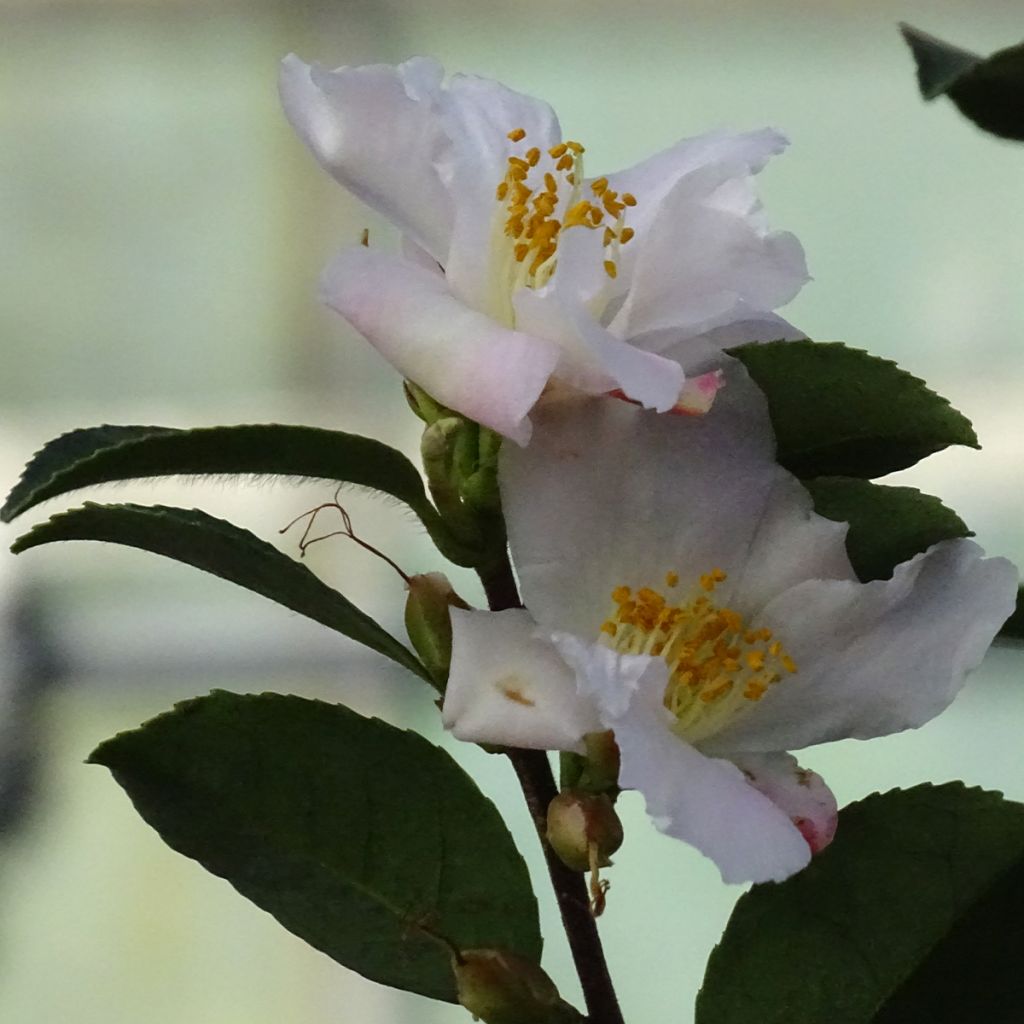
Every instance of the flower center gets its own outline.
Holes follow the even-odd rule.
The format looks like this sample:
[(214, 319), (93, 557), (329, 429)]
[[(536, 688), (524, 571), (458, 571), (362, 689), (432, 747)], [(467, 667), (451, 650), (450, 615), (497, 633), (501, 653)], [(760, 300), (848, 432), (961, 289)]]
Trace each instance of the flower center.
[[(576, 141), (567, 140), (547, 150), (546, 154), (534, 145), (508, 157), (506, 175), (496, 188), (496, 199), (502, 204), (503, 234), (510, 244), (511, 259), (509, 268), (512, 292), (521, 287), (542, 288), (556, 271), (559, 242), (563, 232), (574, 228), (603, 231), (603, 268), (610, 279), (617, 277), (620, 248), (633, 238), (634, 230), (625, 225), (625, 210), (636, 205), (636, 198), (628, 192), (621, 195), (608, 187), (607, 178), (596, 179), (585, 189), (583, 162), (584, 147)], [(518, 128), (507, 134), (512, 143), (525, 142), (526, 131)]]
[[(662, 656), (669, 667), (669, 677), (663, 703), (676, 720), (673, 729), (692, 743), (716, 733), (729, 719), (758, 702), (769, 688), (797, 670), (797, 666), (768, 628), (750, 629), (738, 612), (714, 602), (714, 590), (728, 577), (717, 567), (700, 577), (691, 600), (672, 603), (656, 590), (644, 587), (634, 592), (627, 586), (616, 587), (611, 596), (616, 609), (600, 628), (605, 642), (620, 653)], [(664, 577), (667, 590), (678, 587), (679, 577), (671, 571)]]

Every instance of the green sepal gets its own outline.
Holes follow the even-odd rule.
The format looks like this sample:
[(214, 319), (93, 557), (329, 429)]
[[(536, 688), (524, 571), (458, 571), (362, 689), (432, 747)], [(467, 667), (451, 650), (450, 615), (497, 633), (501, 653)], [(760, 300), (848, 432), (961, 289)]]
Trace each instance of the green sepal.
[(381, 983), (454, 1003), (457, 997), (449, 950), (497, 946), (539, 964), (542, 943), (527, 869), (496, 809), (448, 754), (417, 735), (338, 706), (292, 696), (216, 693), (184, 703), (139, 728), (102, 743), (89, 760), (109, 767), (142, 816), (171, 847), (223, 878), (292, 932), (343, 965)]
[(86, 504), (82, 507), (55, 516), (18, 538), (11, 549), (15, 553), (58, 541), (89, 540), (120, 544), (163, 555), (244, 587), (320, 623), (389, 658), (433, 685), (433, 678), (415, 655), (361, 610), (302, 565), (248, 531), (200, 511), (161, 506)]
[(800, 478), (826, 476), (877, 477), (904, 468), (951, 445), (980, 446), (969, 421), (921, 381), (891, 362), (842, 344), (805, 341), (782, 341), (744, 345), (729, 352), (744, 365), (765, 395), (777, 441), (779, 462)]

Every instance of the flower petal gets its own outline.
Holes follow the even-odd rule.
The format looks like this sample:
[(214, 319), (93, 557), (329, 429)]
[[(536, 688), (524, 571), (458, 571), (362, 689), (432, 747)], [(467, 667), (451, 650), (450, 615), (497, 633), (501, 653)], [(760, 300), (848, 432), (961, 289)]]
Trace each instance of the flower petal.
[(798, 671), (772, 687), (757, 706), (725, 727), (701, 747), (711, 752), (794, 749), (845, 737), (865, 739), (919, 726), (945, 709), (960, 689), (968, 673), (979, 664), (993, 637), (1016, 605), (1017, 570), (1003, 558), (984, 559), (980, 547), (967, 539), (942, 542), (898, 567), (891, 580), (867, 583), (809, 580), (782, 593), (769, 604), (755, 625), (770, 627), (796, 663)]
[(594, 639), (611, 606), (610, 592), (618, 585), (662, 587), (666, 573), (674, 570), (689, 585), (716, 566), (728, 570), (742, 566), (778, 482), (793, 479), (774, 462), (774, 443), (763, 398), (738, 363), (727, 364), (727, 383), (705, 417), (658, 416), (611, 398), (543, 403), (534, 414), (535, 430), (530, 447), (521, 453), (509, 447), (502, 451), (499, 476), (512, 551), (526, 605), (544, 627)]
[(639, 233), (646, 230), (652, 221), (659, 217), (660, 204), (682, 178), (706, 166), (725, 165), (744, 168), (747, 175), (757, 174), (771, 157), (782, 152), (788, 145), (786, 138), (772, 129), (762, 129), (743, 133), (714, 132), (681, 140), (674, 145), (629, 168), (608, 175), (610, 188), (620, 193), (630, 192), (638, 199), (638, 205), (630, 211), (630, 223)]
[(784, 812), (799, 831), (814, 854), (821, 852), (834, 838), (838, 821), (838, 806), (834, 795), (818, 774), (800, 767), (792, 755), (785, 753), (768, 754), (744, 754), (730, 758), (744, 774), (750, 784)]
[(443, 70), (435, 61), (417, 57), (396, 67), (380, 64), (330, 70), (306, 64), (293, 54), (282, 62), (279, 87), (285, 114), (322, 166), (349, 191), (400, 228), (439, 261), (447, 258), (455, 209), (436, 166), (449, 146), (437, 108)]
[[(440, 169), (455, 203), (454, 232), (444, 266), (453, 292), (467, 304), (502, 319), (504, 311), (497, 309), (492, 291), (495, 274), (492, 246), (495, 223), (502, 210), (494, 192), (506, 176), (508, 157), (535, 146), (544, 152), (560, 140), (560, 128), (554, 112), (548, 104), (510, 89), (495, 81), (470, 75), (454, 75), (442, 97), (442, 115), (446, 132), (453, 145)], [(508, 133), (521, 127), (527, 135), (518, 145), (508, 138)]]
[(759, 218), (740, 214), (715, 202), (715, 192), (729, 181), (722, 175), (745, 173), (745, 167), (708, 166), (681, 179), (660, 205), (657, 218), (637, 243), (628, 294), (610, 327), (617, 336), (625, 338), (671, 327), (693, 336), (748, 316), (751, 309), (765, 313), (793, 299), (808, 278), (802, 247), (793, 235), (782, 232), (766, 232)]
[(641, 680), (635, 696), (622, 716), (606, 719), (606, 725), (613, 728), (621, 756), (620, 785), (643, 793), (648, 813), (662, 832), (691, 844), (715, 862), (725, 883), (780, 881), (804, 867), (810, 860), (811, 848), (785, 808), (779, 806), (729, 760), (707, 757), (669, 730), (672, 720), (661, 704), (665, 674), (651, 669)]
[(540, 635), (529, 613), (521, 608), (499, 612), (466, 611), (452, 608), (453, 643), (451, 669), (443, 706), (443, 724), (459, 739), (538, 749), (577, 750), (582, 735), (602, 728), (592, 702), (577, 695), (575, 676), (550, 641)]
[(599, 394), (621, 388), (627, 397), (645, 406), (663, 412), (673, 408), (679, 398), (684, 379), (683, 371), (677, 363), (619, 340), (593, 320), (586, 310), (559, 291), (522, 289), (514, 297), (517, 327), (529, 334), (552, 339), (559, 343), (561, 355), (555, 374), (558, 380), (584, 393)]
[(359, 246), (341, 252), (325, 271), (321, 284), (324, 301), (348, 319), (399, 371), (445, 405), (524, 445), (531, 434), (528, 415), (559, 359), (558, 347), (554, 343), (501, 327), (485, 315), (466, 307), (448, 292), (443, 277), (424, 268), (371, 248)]

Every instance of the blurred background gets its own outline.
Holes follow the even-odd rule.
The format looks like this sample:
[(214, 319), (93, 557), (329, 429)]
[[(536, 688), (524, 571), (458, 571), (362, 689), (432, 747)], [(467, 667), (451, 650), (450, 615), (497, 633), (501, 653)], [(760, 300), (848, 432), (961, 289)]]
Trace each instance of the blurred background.
[[(433, 53), (451, 70), (476, 71), (552, 101), (568, 134), (586, 142), (589, 168), (611, 170), (711, 127), (781, 127), (794, 143), (760, 178), (771, 221), (802, 238), (815, 279), (784, 313), (813, 337), (845, 341), (899, 361), (972, 417), (985, 450), (947, 452), (899, 477), (947, 499), (991, 551), (1024, 560), (1019, 508), (1024, 372), (1024, 149), (980, 134), (944, 102), (924, 106), (895, 23), (901, 19), (983, 53), (1024, 37), (1020, 2), (828, 2), (537, 0), (338, 0), (332, 3), (159, 0), (0, 0), (0, 324), (6, 354), (0, 380), (0, 469), (7, 485), (42, 442), (70, 428), (110, 421), (187, 426), (283, 420), (365, 432), (414, 453), (418, 434), (395, 375), (314, 298), (318, 271), (329, 255), (368, 226), (382, 240), (387, 230), (321, 173), (278, 111), (275, 65), (289, 50), (331, 66)], [(317, 626), (229, 585), (140, 552), (77, 544), (0, 558), (5, 616), (17, 627), (5, 642), (0, 725), (0, 1021), (125, 1024), (245, 1024), (456, 1021), (462, 1011), (366, 983), (305, 946), (218, 880), (162, 845), (104, 770), (82, 764), (97, 742), (211, 687), (298, 692), (338, 700), (443, 740), (426, 690)], [(639, 800), (624, 800), (628, 839), (617, 860), (603, 932), (628, 1019), (656, 1024), (688, 1021), (704, 963), (740, 890), (722, 886), (712, 865), (649, 827)], [(996, 650), (951, 711), (923, 730), (862, 746), (852, 741), (807, 751), (801, 761), (825, 775), (843, 804), (880, 788), (959, 778), (1024, 799), (1022, 651)], [(129, 485), (80, 496), (197, 505), (296, 551), (297, 535), (276, 535), (291, 518), (331, 496), (327, 487), (225, 483)], [(534, 839), (508, 766), (468, 747), (455, 751), (512, 821), (533, 869), (546, 923), (546, 965), (571, 999), (577, 991)], [(338, 540), (311, 549), (312, 568), (397, 630), (402, 583), (382, 564)], [(356, 530), (413, 572), (439, 567), (419, 531), (394, 507), (347, 495)], [(472, 580), (458, 577), (464, 596), (477, 597)], [(29, 524), (7, 528), (4, 548)]]

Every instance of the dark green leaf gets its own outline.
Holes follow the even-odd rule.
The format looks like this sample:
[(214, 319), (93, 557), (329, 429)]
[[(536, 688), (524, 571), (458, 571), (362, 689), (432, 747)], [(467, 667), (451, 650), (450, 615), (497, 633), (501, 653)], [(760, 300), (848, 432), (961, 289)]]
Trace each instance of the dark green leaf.
[(103, 426), (72, 431), (45, 445), (27, 466), (0, 513), (5, 522), (46, 500), (83, 487), (115, 481), (182, 475), (191, 476), (235, 474), (320, 479), (363, 486), (398, 498), (416, 513), (444, 555), (466, 565), (466, 555), (453, 540), (426, 495), (419, 472), (403, 454), (375, 440), (357, 435), (308, 427), (265, 424), (183, 430), (152, 426)]
[(711, 957), (697, 1004), (697, 1024), (917, 1024), (962, 1024), (969, 1021), (1017, 1024), (1024, 995), (1024, 975), (1019, 969), (1020, 942), (1024, 939), (1024, 805), (1007, 802), (1000, 795), (951, 783), (871, 796), (842, 810), (836, 840), (803, 871), (781, 884), (756, 886), (738, 902), (722, 940)]
[(954, 102), (962, 114), (984, 130), (1003, 138), (1024, 141), (1024, 44), (1001, 50), (985, 58), (961, 49), (906, 24), (900, 27), (916, 61), (919, 86), (925, 99), (929, 101), (945, 94)]
[(919, 88), (924, 99), (931, 100), (941, 96), (963, 74), (980, 63), (985, 58), (947, 43), (906, 23), (901, 23), (900, 30), (916, 61)]
[(891, 578), (896, 566), (940, 541), (973, 535), (960, 518), (937, 498), (920, 492), (913, 488), (882, 485), (859, 479), (844, 477), (820, 477), (804, 483), (814, 499), (815, 510), (826, 518), (850, 523), (846, 546), (853, 567), (861, 581)]
[(777, 440), (779, 461), (799, 477), (844, 476), (871, 478), (910, 466), (928, 455), (952, 445), (979, 446), (970, 422), (918, 379), (888, 361), (838, 343), (796, 341), (745, 345), (730, 352), (744, 364), (766, 396)]
[(1014, 640), (1024, 640), (1024, 586), (1018, 590), (1016, 609), (1004, 625), (999, 635), (1000, 638)]
[(337, 591), (326, 585), (307, 568), (245, 530), (197, 510), (129, 505), (87, 505), (56, 516), (20, 537), (11, 548), (16, 553), (55, 541), (92, 540), (121, 544), (160, 554), (190, 565), (249, 589), (335, 630), (397, 662), (430, 683), (430, 674), (409, 650)]
[(336, 706), (292, 696), (215, 694), (184, 703), (140, 728), (104, 742), (89, 759), (110, 768), (143, 817), (171, 847), (220, 876), (298, 936), (342, 964), (374, 980), (437, 999), (455, 1001), (455, 988), (448, 952), (437, 935), (460, 948), (503, 947), (539, 962), (541, 947), (536, 905), (526, 867), (497, 811), (447, 753), (414, 734)]

